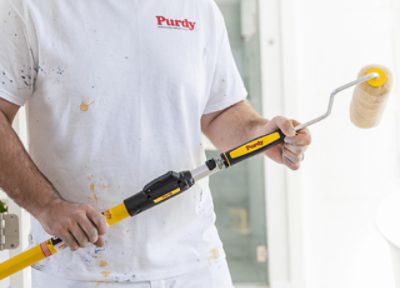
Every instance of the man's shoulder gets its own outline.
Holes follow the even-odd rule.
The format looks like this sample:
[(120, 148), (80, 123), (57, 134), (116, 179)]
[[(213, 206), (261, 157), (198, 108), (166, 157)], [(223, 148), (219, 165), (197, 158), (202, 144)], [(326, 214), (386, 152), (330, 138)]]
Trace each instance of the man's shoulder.
[[(192, 5), (196, 7), (198, 10), (198, 12), (209, 13), (214, 13), (219, 12), (219, 9), (217, 4), (215, 0), (191, 0)], [(183, 5), (188, 3), (187, 0), (176, 0), (182, 4), (182, 7)]]
[[(193, 2), (199, 10), (198, 12), (205, 18), (209, 21), (211, 25), (216, 26), (220, 26), (221, 22), (224, 22), (223, 17), (221, 12), (215, 0), (192, 0)], [(183, 0), (181, 1), (185, 1), (187, 0)]]
[(206, 11), (210, 11), (216, 13), (214, 12), (219, 11), (218, 5), (217, 4), (215, 0), (195, 0), (193, 1), (198, 3), (197, 4), (202, 6)]

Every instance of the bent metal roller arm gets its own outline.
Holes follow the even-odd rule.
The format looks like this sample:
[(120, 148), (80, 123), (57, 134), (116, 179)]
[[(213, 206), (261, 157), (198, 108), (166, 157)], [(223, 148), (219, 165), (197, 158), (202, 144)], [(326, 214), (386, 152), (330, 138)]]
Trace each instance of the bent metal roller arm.
[[(283, 142), (285, 135), (279, 130), (253, 139), (239, 146), (221, 154), (217, 157), (209, 160), (197, 168), (191, 171), (175, 172), (171, 171), (155, 179), (146, 185), (143, 190), (114, 207), (103, 212), (104, 217), (109, 225), (113, 225), (130, 216), (134, 216), (142, 212), (176, 196), (192, 187), (196, 181), (209, 176), (262, 152), (279, 143)], [(3, 279), (21, 270), (55, 254), (60, 250), (66, 247), (65, 243), (59, 238), (52, 238), (0, 264), (0, 279)], [(321, 116), (302, 125), (295, 127), (296, 132), (300, 130), (324, 119), (330, 114), (333, 103), (333, 99), (335, 95), (343, 90), (379, 76), (378, 74), (373, 73), (340, 87), (333, 92), (331, 96), (327, 112)]]

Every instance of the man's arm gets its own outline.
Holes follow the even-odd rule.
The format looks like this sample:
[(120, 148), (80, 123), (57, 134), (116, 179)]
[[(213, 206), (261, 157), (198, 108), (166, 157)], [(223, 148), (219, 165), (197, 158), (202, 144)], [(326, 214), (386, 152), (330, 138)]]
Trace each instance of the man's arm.
[(104, 217), (92, 207), (65, 201), (58, 196), (53, 186), (50, 182), (39, 170), (33, 162), (13, 129), (11, 125), (20, 107), (0, 98), (0, 187), (19, 205), (24, 208), (34, 216), (43, 226), (47, 233), (51, 235), (55, 235), (63, 239), (70, 248), (74, 250), (86, 246), (89, 242), (94, 243), (99, 246), (103, 246), (104, 242), (102, 236), (106, 232), (107, 226)]
[(225, 151), (241, 144), (251, 139), (274, 131), (279, 129), (287, 136), (284, 143), (277, 145), (266, 151), (266, 155), (275, 161), (284, 164), (295, 171), (300, 167), (300, 163), (304, 157), (304, 153), (307, 147), (311, 142), (311, 137), (309, 132), (306, 128), (295, 133), (294, 126), (300, 124), (296, 121), (291, 121), (281, 116), (277, 116), (269, 121), (261, 117), (246, 101), (242, 101), (224, 110), (204, 115), (201, 122), (203, 132), (220, 151)]

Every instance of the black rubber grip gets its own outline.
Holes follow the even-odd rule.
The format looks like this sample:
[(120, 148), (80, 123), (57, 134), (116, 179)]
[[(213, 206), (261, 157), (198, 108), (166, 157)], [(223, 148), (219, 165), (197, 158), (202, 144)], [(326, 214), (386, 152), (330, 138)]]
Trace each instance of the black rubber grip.
[(228, 167), (240, 162), (262, 152), (274, 146), (275, 145), (284, 141), (285, 136), (279, 129), (277, 131), (255, 138), (241, 145), (221, 154), (221, 156), (225, 162), (225, 166)]

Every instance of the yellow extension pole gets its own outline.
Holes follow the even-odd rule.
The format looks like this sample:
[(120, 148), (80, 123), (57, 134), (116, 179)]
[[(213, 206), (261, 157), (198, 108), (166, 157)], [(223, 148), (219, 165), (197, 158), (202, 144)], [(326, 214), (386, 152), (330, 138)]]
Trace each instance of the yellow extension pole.
[[(166, 174), (154, 180), (144, 187), (144, 190), (127, 199), (120, 204), (110, 209), (103, 212), (103, 215), (110, 226), (115, 224), (124, 219), (137, 214), (149, 208), (159, 204), (188, 189), (194, 184), (194, 179), (191, 171), (186, 171), (179, 173), (170, 171)], [(66, 246), (59, 237), (54, 239), (50, 239), (8, 260), (0, 264), (0, 280), (10, 276), (19, 271), (57, 253), (58, 250), (62, 249)], [(263, 151), (267, 149), (273, 145), (283, 141), (284, 135), (280, 130), (275, 132), (253, 139), (242, 145), (222, 154), (227, 167), (228, 167)], [(201, 176), (199, 179), (211, 174), (216, 167), (210, 168), (205, 164), (201, 169), (203, 172), (193, 171), (197, 177)], [(209, 174), (204, 174), (205, 168)]]
[(57, 252), (52, 243), (51, 240), (48, 240), (10, 259), (0, 264), (0, 279), (3, 279), (19, 271), (40, 261), (47, 257), (51, 256)]
[[(0, 280), (8, 277), (15, 273), (20, 271), (40, 261), (57, 253), (57, 249), (55, 245), (53, 245), (53, 241), (50, 239), (28, 250), (23, 252), (8, 260), (0, 264)], [(102, 213), (106, 219), (106, 220), (109, 225), (113, 225), (126, 218), (130, 216), (124, 203), (122, 203)], [(57, 244), (57, 246), (60, 249), (66, 246), (61, 243)]]

